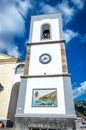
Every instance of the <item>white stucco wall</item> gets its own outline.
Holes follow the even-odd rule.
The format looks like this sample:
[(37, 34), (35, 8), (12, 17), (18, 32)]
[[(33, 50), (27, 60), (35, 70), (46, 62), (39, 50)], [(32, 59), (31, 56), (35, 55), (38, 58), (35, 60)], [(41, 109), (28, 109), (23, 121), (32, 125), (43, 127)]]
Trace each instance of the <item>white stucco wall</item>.
[[(61, 54), (61, 50), (60, 46), (61, 48), (60, 44), (53, 44), (53, 42), (51, 46), (51, 44), (47, 44), (39, 45), (31, 46), (31, 53), (30, 58), (29, 71), (29, 75), (44, 75), (45, 72), (47, 75), (50, 74), (62, 74), (62, 67)], [(46, 64), (44, 64), (40, 63), (39, 58), (41, 54), (45, 54), (43, 53), (47, 53), (51, 55), (52, 59), (50, 63)]]
[[(20, 72), (22, 73), (14, 73), (13, 85), (18, 82), (21, 82), (21, 75), (22, 77), (24, 72)], [(20, 62), (18, 63), (17, 63), (14, 69), (15, 69), (16, 72), (16, 68), (20, 65), (22, 65), (26, 63), (24, 62)]]
[[(32, 39), (32, 42), (43, 42), (43, 39), (42, 41), (41, 38), (41, 27), (42, 25), (47, 23), (51, 25), (51, 39), (50, 38), (49, 41), (52, 40), (51, 41), (55, 40), (53, 41), (58, 40), (60, 40), (60, 33), (59, 22), (58, 18), (54, 19), (45, 19), (38, 21), (34, 21), (33, 24)], [(44, 41), (48, 41), (48, 40), (44, 40)]]
[(16, 74), (15, 73), (14, 78), (13, 84), (14, 84), (21, 81), (21, 76), (24, 74)]
[[(48, 77), (46, 78), (29, 78), (27, 84), (26, 92), (25, 103), (24, 114), (36, 114), (40, 115), (41, 113), (41, 115), (46, 114), (44, 115), (49, 114), (47, 115), (51, 114), (55, 114), (53, 115), (60, 114), (65, 114), (65, 107), (64, 94), (63, 79), (62, 77)], [(56, 88), (57, 90), (57, 106), (53, 107), (32, 107), (32, 99), (33, 89), (49, 89), (52, 88)]]

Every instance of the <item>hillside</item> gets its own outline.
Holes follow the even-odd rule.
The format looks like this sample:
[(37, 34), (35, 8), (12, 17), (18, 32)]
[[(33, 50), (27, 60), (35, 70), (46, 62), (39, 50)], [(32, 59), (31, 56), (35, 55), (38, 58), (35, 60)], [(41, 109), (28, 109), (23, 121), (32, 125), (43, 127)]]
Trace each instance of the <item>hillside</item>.
[(86, 121), (86, 101), (75, 101), (75, 108), (77, 116), (80, 117), (84, 118)]

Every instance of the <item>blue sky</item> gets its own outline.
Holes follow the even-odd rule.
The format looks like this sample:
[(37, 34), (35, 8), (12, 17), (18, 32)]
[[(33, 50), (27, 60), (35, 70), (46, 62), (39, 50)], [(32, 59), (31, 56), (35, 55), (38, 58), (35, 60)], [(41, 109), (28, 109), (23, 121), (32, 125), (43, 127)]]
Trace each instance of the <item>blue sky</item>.
[(32, 15), (36, 15), (52, 13), (61, 12), (62, 14), (63, 26), (63, 30), (64, 38), (66, 41), (66, 49), (68, 65), (69, 72), (72, 76), (71, 77), (73, 91), (73, 95), (75, 100), (86, 100), (86, 0), (60, 0), (12, 0), (0, 0), (0, 52), (11, 55), (17, 57), (18, 57), (22, 60), (24, 60), (25, 59), (26, 45), (29, 38), (29, 36), (30, 20)]

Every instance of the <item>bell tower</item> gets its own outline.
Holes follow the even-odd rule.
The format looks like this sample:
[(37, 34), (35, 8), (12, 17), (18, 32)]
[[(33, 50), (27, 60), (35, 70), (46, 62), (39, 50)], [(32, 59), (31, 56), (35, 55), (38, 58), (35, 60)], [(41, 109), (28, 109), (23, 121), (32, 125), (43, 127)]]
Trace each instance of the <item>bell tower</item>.
[[(63, 40), (62, 29), (62, 23), (61, 16), (61, 13), (51, 14), (44, 15), (32, 16), (31, 21), (30, 31), (29, 42), (27, 45), (27, 52), (25, 64), (25, 69), (24, 74), (21, 78), (20, 90), (19, 95), (17, 107), (16, 114), (15, 116), (19, 123), (21, 117), (23, 123), (26, 120), (28, 120), (28, 127), (34, 129), (32, 128), (43, 129), (59, 129), (63, 128), (62, 130), (66, 130), (64, 128), (65, 128), (69, 127), (74, 128), (74, 121), (76, 117), (74, 107), (72, 91), (70, 78), (70, 74), (68, 74), (65, 46), (65, 40)], [(62, 125), (61, 121), (62, 123), (63, 121), (63, 127)]]

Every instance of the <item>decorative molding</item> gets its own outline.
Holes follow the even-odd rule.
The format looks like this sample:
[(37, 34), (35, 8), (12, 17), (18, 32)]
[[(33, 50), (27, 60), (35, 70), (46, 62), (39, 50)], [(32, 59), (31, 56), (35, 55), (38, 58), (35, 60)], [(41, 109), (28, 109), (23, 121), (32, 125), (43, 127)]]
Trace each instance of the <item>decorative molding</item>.
[(50, 44), (54, 43), (52, 44), (59, 43), (57, 44), (64, 43), (65, 43), (65, 40), (62, 40), (58, 41), (50, 41), (42, 42), (44, 41), (40, 42), (27, 43), (27, 45), (38, 45), (46, 44)]
[(0, 59), (0, 64), (7, 63), (15, 62), (19, 62), (19, 59), (18, 58), (14, 59), (16, 58), (12, 58), (8, 59)]
[(68, 77), (72, 75), (70, 74), (55, 74), (57, 75), (54, 74), (52, 75), (28, 75), (30, 76), (26, 75), (20, 77), (23, 78), (40, 78), (53, 77), (63, 77), (61, 76), (65, 77)]
[(61, 50), (62, 62), (62, 72), (65, 73), (63, 74), (68, 73), (68, 69), (67, 65), (66, 54), (65, 46), (62, 42), (61, 46)]
[(30, 57), (31, 45), (28, 46), (30, 47), (27, 47), (26, 59), (25, 62), (24, 75), (25, 76), (27, 76), (29, 72), (29, 67)]

